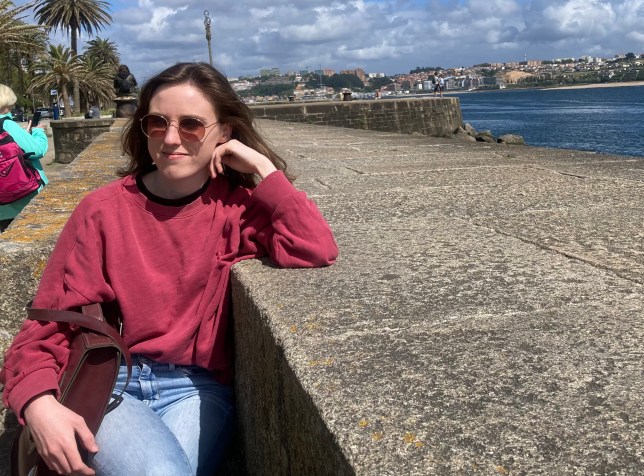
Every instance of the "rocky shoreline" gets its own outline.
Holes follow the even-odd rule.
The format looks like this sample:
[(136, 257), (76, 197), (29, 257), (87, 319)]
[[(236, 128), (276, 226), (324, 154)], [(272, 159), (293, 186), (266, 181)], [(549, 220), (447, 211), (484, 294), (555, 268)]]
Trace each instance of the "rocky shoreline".
[(468, 123), (461, 125), (454, 134), (455, 138), (473, 142), (496, 143), (510, 145), (527, 145), (524, 139), (521, 135), (515, 134), (504, 134), (498, 137), (495, 137), (490, 130), (477, 131), (475, 128)]

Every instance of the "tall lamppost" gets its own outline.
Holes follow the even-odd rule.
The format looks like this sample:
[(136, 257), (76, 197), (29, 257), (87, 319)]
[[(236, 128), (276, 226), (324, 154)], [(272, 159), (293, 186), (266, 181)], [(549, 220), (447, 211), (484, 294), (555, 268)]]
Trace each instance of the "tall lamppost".
[(208, 45), (209, 56), (209, 60), (211, 67), (213, 64), (212, 58), (211, 41), (211, 33), (210, 28), (211, 24), (211, 20), (209, 16), (209, 13), (206, 9), (204, 12), (204, 22), (206, 33), (206, 37)]

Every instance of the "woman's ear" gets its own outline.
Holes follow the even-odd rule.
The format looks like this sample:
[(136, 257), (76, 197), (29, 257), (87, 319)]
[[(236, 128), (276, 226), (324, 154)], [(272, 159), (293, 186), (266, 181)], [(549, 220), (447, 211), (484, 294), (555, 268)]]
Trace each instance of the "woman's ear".
[(221, 144), (229, 141), (232, 135), (232, 126), (229, 124), (223, 124), (223, 132), (217, 144)]

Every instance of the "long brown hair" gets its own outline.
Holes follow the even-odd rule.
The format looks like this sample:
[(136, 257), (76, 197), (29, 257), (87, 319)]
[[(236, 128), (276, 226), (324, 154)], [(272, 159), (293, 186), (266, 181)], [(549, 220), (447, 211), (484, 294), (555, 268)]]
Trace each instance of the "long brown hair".
[[(226, 77), (210, 65), (205, 63), (179, 63), (170, 67), (148, 80), (140, 92), (138, 106), (131, 120), (125, 127), (123, 138), (123, 150), (128, 158), (127, 164), (117, 172), (122, 176), (136, 174), (149, 170), (152, 166), (153, 162), (148, 150), (147, 138), (140, 127), (140, 120), (148, 113), (151, 99), (159, 87), (171, 84), (175, 85), (188, 83), (198, 88), (210, 101), (220, 122), (231, 127), (231, 139), (235, 139), (264, 155), (292, 181), (293, 179), (286, 171), (286, 162), (274, 152), (254, 128), (252, 112), (231, 87)], [(242, 174), (228, 167), (224, 172), (232, 186), (239, 185), (250, 187), (256, 186), (256, 178), (254, 174)]]

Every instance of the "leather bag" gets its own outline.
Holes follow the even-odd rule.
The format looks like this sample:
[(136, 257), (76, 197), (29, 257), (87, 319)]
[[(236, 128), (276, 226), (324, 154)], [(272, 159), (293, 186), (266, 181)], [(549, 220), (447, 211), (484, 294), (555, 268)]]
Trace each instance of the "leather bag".
[[(127, 346), (115, 328), (107, 322), (106, 317), (113, 320), (117, 311), (117, 306), (96, 304), (81, 307), (81, 312), (27, 308), (28, 319), (42, 321), (66, 323), (70, 324), (73, 332), (70, 344), (70, 351), (68, 363), (59, 380), (60, 394), (60, 403), (84, 418), (89, 430), (96, 435), (105, 414), (115, 408), (122, 400), (123, 389), (117, 396), (113, 392), (122, 358), (126, 361), (128, 372), (128, 383), (131, 373), (131, 359)], [(28, 426), (20, 427), (13, 443), (11, 459), (11, 476), (52, 476), (58, 474), (48, 468), (38, 453)], [(85, 463), (87, 455), (83, 448), (79, 447)]]

